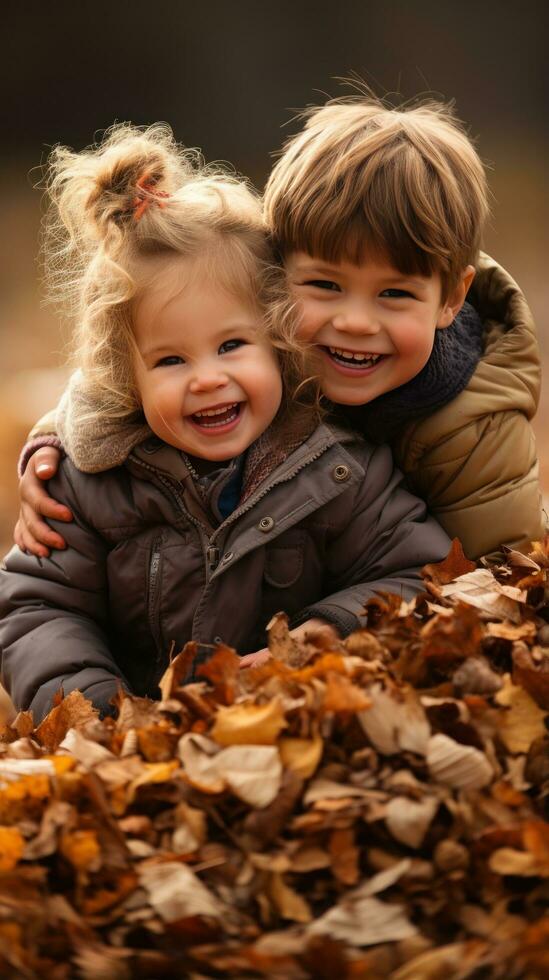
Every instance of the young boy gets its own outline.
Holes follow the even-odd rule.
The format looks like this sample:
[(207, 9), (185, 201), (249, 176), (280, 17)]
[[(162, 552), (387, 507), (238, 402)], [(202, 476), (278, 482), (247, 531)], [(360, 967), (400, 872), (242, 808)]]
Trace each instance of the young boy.
[(520, 545), (543, 536), (544, 528), (534, 436), (530, 425), (539, 397), (540, 369), (534, 323), (522, 292), (502, 268), (478, 251), (488, 210), (485, 172), (474, 147), (447, 106), (430, 103), (400, 110), (387, 108), (375, 98), (337, 99), (310, 112), (304, 130), (289, 141), (266, 186), (265, 209), (276, 245), (286, 265), (292, 289), (302, 308), (301, 337), (318, 348), (324, 393), (367, 438), (389, 442), (410, 487), (421, 496), (451, 537), (458, 536), (472, 559), (507, 545)]
[[(317, 346), (324, 393), (340, 414), (369, 439), (389, 443), (411, 489), (422, 497), (451, 537), (459, 536), (467, 554), (474, 559), (505, 545), (522, 546), (544, 534), (535, 445), (530, 423), (539, 398), (540, 366), (533, 320), (521, 290), (501, 267), (478, 251), (488, 211), (486, 177), (475, 149), (448, 107), (433, 102), (397, 111), (370, 97), (337, 99), (309, 112), (304, 130), (289, 141), (266, 186), (266, 216), (302, 312), (301, 327), (303, 341)], [(56, 449), (44, 448), (33, 458), (22, 483), (22, 514), (16, 530), (16, 543), (43, 555), (63, 539), (36, 518), (38, 513), (63, 520), (71, 517), (46, 497), (40, 483), (55, 473)]]

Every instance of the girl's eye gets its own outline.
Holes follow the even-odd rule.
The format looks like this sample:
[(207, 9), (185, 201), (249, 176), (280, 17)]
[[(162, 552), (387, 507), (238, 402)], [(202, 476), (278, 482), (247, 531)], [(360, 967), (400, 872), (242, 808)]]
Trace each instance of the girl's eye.
[(155, 367), (173, 366), (179, 364), (185, 363), (181, 357), (175, 355), (165, 356), (166, 357), (161, 358), (156, 362)]
[(246, 341), (239, 339), (231, 339), (224, 342), (219, 348), (218, 354), (223, 354), (228, 353), (235, 350), (244, 345)]
[(340, 288), (338, 284), (332, 281), (328, 280), (309, 280), (304, 283), (304, 285), (311, 286), (313, 287), (330, 291), (340, 291)]
[(400, 289), (394, 288), (389, 288), (384, 290), (380, 293), (380, 297), (393, 299), (400, 298), (413, 298), (412, 294), (408, 291)]

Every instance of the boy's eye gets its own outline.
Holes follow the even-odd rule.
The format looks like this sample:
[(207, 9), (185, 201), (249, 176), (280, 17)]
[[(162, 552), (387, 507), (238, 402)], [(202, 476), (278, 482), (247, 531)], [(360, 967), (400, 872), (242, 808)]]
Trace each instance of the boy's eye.
[(405, 290), (394, 288), (389, 288), (384, 290), (380, 293), (380, 297), (393, 299), (398, 298), (413, 298), (411, 293)]
[(219, 348), (218, 354), (225, 354), (237, 349), (242, 345), (246, 344), (246, 341), (239, 339), (231, 339), (224, 342)]
[(179, 356), (174, 355), (170, 355), (161, 358), (156, 362), (155, 367), (173, 366), (179, 364), (185, 363), (183, 359)]
[(304, 283), (305, 285), (330, 291), (340, 291), (340, 288), (338, 284), (332, 281), (328, 280), (309, 280)]

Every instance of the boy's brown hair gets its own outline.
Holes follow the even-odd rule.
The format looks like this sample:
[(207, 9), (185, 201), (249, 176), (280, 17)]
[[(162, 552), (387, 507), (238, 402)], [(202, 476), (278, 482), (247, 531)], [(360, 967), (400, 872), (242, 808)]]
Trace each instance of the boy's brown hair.
[(429, 100), (393, 109), (371, 95), (336, 98), (303, 114), (307, 120), (303, 130), (287, 142), (266, 186), (265, 211), (276, 248), (283, 255), (300, 250), (329, 262), (348, 260), (359, 264), (367, 254), (385, 257), (404, 274), (440, 275), (444, 300), (466, 266), (477, 261), (483, 228), (489, 209), (486, 177), (481, 160), (451, 106)]

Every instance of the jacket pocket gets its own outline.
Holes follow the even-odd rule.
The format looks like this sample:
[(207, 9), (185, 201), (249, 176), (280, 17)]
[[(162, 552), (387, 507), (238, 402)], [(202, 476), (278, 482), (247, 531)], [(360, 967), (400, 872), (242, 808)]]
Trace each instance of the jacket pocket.
[(275, 543), (267, 549), (264, 572), (264, 577), (268, 584), (277, 588), (287, 588), (296, 583), (301, 576), (303, 571), (304, 537), (303, 532), (291, 531), (284, 535)]

